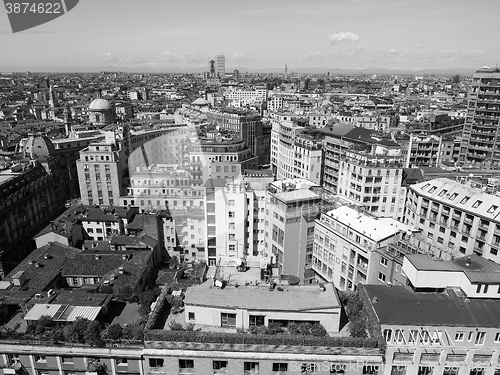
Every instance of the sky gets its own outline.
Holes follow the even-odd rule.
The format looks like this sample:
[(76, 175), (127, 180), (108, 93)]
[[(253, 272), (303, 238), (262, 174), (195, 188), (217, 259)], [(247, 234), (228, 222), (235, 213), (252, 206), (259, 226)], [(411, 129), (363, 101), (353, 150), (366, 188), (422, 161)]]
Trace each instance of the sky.
[(208, 70), (208, 61), (218, 54), (226, 55), (226, 71), (283, 69), (288, 64), (288, 72), (305, 72), (314, 68), (335, 69), (372, 69), (376, 68), (410, 70), (435, 69), (477, 69), (486, 65), (494, 66), (500, 63), (500, 45), (497, 41), (500, 31), (500, 0), (206, 0), (80, 0), (79, 4), (68, 13), (50, 22), (24, 32), (12, 33), (5, 10), (0, 8), (0, 71), (65, 72), (81, 71), (88, 72), (104, 70), (142, 72), (200, 72)]

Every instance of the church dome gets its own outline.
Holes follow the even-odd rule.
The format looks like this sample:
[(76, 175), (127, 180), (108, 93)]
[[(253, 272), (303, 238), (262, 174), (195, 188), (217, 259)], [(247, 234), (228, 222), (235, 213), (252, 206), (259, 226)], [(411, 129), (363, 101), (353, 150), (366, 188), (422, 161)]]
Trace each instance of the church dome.
[(30, 135), (27, 140), (24, 147), (24, 155), (32, 158), (45, 157), (49, 157), (55, 154), (55, 148), (51, 140), (47, 136), (43, 135)]
[(211, 103), (207, 100), (203, 98), (199, 98), (197, 99), (191, 103), (192, 105), (199, 106), (204, 106), (209, 104)]
[(102, 111), (109, 110), (111, 109), (111, 105), (109, 101), (105, 99), (99, 98), (95, 99), (94, 99), (89, 106), (89, 110)]

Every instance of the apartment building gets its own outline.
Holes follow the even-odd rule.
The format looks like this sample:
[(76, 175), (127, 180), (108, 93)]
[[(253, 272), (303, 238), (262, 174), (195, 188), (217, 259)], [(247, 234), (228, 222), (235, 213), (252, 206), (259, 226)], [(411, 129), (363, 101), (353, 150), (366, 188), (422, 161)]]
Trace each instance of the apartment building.
[(0, 172), (0, 273), (2, 277), (18, 264), (21, 260), (35, 248), (33, 237), (37, 233), (64, 209), (61, 200), (57, 195), (57, 179), (51, 174), (47, 173), (46, 169), (36, 161), (31, 164), (19, 164)]
[(468, 101), (467, 113), (462, 136), (463, 140), (460, 152), (459, 159), (460, 164), (465, 165), (477, 163), (487, 165), (498, 165), (500, 158), (500, 153), (498, 150), (499, 121), (500, 115), (499, 109), (500, 97), (500, 71), (498, 67), (496, 68), (485, 68), (477, 70), (473, 75), (471, 85)]
[(201, 176), (204, 182), (210, 178), (232, 180), (240, 180), (243, 172), (247, 169), (256, 169), (258, 166), (258, 156), (252, 153), (251, 149), (247, 146), (242, 138), (224, 137), (218, 133), (212, 133), (208, 132), (207, 137), (200, 137), (197, 142), (193, 142), (189, 148), (189, 156), (192, 164), (200, 167), (202, 174)]
[(258, 156), (258, 164), (261, 165), (269, 164), (269, 147), (270, 139), (263, 134), (263, 125), (261, 116), (257, 113), (245, 110), (229, 109), (221, 110), (210, 110), (206, 115), (209, 123), (222, 129), (230, 132), (235, 137), (243, 139), (246, 145), (250, 150), (252, 154)]
[(272, 158), (271, 163), (278, 179), (295, 178), (305, 178), (317, 184), (321, 184), (322, 178), (323, 157), (322, 144), (324, 136), (322, 132), (306, 127), (306, 123), (299, 123), (287, 115), (276, 115), (273, 121), (271, 134), (272, 150)]
[(409, 186), (404, 218), (404, 222), (415, 229), (420, 231), (424, 239), (434, 246), (436, 257), (446, 259), (475, 253), (500, 264), (499, 254), (500, 246), (500, 222), (497, 217), (500, 212), (500, 197), (447, 178), (438, 178)]
[(104, 142), (100, 143), (92, 143), (86, 148), (80, 151), (80, 160), (76, 161), (82, 203), (88, 205), (98, 204), (101, 205), (117, 205), (123, 190), (123, 177), (126, 166), (126, 158), (124, 154), (124, 149), (119, 146), (116, 136), (114, 132), (106, 132), (106, 137)]
[(322, 281), (333, 282), (335, 286), (341, 290), (355, 290), (358, 283), (367, 284), (391, 283), (393, 279), (389, 265), (389, 256), (384, 255), (389, 244), (393, 244), (406, 235), (408, 227), (394, 219), (386, 218), (377, 218), (347, 206), (343, 206), (322, 214), (320, 218), (315, 220), (312, 267), (316, 275), (317, 280)]
[(289, 179), (275, 181), (269, 185), (266, 200), (266, 247), (268, 254), (272, 253), (273, 259), (278, 266), (279, 274), (296, 276), (305, 282), (311, 281), (311, 273), (314, 236), (314, 221), (320, 211), (321, 196), (309, 189), (318, 185), (304, 179)]
[(249, 201), (249, 220), (253, 220), (253, 232), (252, 239), (249, 244), (251, 251), (249, 251), (249, 255), (261, 257), (267, 257), (266, 249), (265, 245), (266, 239), (265, 235), (266, 231), (266, 202), (267, 188), (270, 183), (274, 182), (274, 176), (271, 170), (246, 170), (244, 173), (242, 178), (244, 183)]
[(238, 259), (247, 259), (250, 247), (249, 241), (252, 237), (248, 234), (253, 233), (253, 220), (249, 220), (252, 216), (252, 212), (249, 213), (249, 206), (252, 208), (247, 197), (245, 185), (237, 183), (230, 183), (221, 179), (209, 179), (205, 184), (205, 204), (206, 242), (207, 246), (206, 257), (207, 264), (215, 266), (219, 260), (226, 261), (235, 261)]
[(500, 308), (499, 292), (500, 282), (500, 266), (475, 254), (448, 261), (434, 259), (426, 255), (416, 254), (404, 256), (403, 271), (407, 275), (409, 287), (401, 286), (361, 285), (360, 291), (369, 307), (369, 311), (376, 313), (376, 317), (387, 344), (383, 374), (421, 374), (438, 373), (454, 375), (463, 374), (498, 374), (498, 359), (500, 344), (499, 316)]
[(383, 217), (391, 217), (395, 219), (402, 219), (406, 190), (402, 185), (402, 176), (404, 164), (404, 156), (399, 153), (399, 148), (393, 151), (378, 146), (371, 150), (345, 150), (340, 162), (338, 179), (337, 194), (345, 196), (355, 202), (363, 205), (367, 211), (376, 216)]

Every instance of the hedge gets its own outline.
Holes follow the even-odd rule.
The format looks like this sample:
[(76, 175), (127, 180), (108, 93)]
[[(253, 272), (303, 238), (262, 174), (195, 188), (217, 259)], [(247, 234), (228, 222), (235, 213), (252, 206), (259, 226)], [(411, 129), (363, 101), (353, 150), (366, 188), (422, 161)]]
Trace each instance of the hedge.
[(152, 341), (189, 342), (201, 343), (230, 344), (265, 345), (311, 346), (338, 347), (371, 348), (379, 348), (379, 340), (370, 338), (338, 337), (324, 337), (293, 335), (268, 335), (256, 334), (234, 333), (224, 333), (193, 331), (148, 330), (145, 334), (145, 341)]

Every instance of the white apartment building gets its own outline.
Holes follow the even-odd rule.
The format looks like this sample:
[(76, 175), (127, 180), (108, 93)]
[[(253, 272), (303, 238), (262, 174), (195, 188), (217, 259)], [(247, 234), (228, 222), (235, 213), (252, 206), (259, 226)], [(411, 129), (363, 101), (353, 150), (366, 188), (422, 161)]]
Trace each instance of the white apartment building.
[(379, 151), (370, 154), (356, 151), (345, 151), (344, 156), (341, 160), (339, 169), (337, 194), (342, 195), (351, 199), (355, 202), (364, 205), (367, 211), (375, 216), (384, 217), (391, 217), (395, 219), (401, 219), (403, 215), (403, 211), (406, 193), (406, 189), (401, 186), (402, 178), (402, 173), (405, 161), (403, 156), (396, 152), (395, 156), (386, 151), (379, 153)]
[(224, 94), (224, 99), (226, 100), (239, 102), (241, 105), (252, 104), (250, 103), (260, 102), (264, 103), (267, 101), (268, 93), (267, 87), (262, 87), (258, 86), (251, 90), (244, 90), (240, 89), (234, 90), (227, 90)]
[(438, 178), (432, 180), (409, 186), (404, 217), (405, 223), (421, 231), (422, 237), (435, 248), (436, 256), (443, 259), (450, 259), (457, 256), (476, 254), (500, 264), (499, 252), (500, 248), (500, 197), (447, 178)]
[(313, 247), (314, 221), (320, 211), (321, 196), (310, 190), (311, 187), (319, 186), (305, 179), (288, 179), (276, 181), (269, 185), (266, 200), (266, 247), (268, 254), (272, 254), (273, 259), (278, 266), (279, 274), (293, 275), (306, 282), (308, 281), (308, 272), (311, 268)]
[(270, 170), (246, 170), (243, 176), (243, 182), (245, 186), (247, 194), (247, 198), (250, 203), (249, 206), (249, 226), (253, 225), (253, 231), (248, 233), (252, 235), (249, 237), (254, 239), (249, 242), (250, 247), (249, 256), (267, 257), (265, 245), (265, 239), (266, 227), (265, 223), (266, 215), (266, 204), (267, 186), (274, 181), (274, 176)]
[(377, 251), (385, 247), (389, 244), (396, 243), (406, 232), (409, 227), (391, 218), (377, 218), (358, 211), (347, 206), (343, 206), (322, 214), (320, 219), (316, 219), (314, 233), (313, 261), (312, 266), (316, 274), (316, 280), (332, 282), (341, 290), (355, 290), (357, 283), (369, 284), (386, 283), (392, 281), (384, 270), (384, 260), (387, 267), (387, 259), (380, 256)]
[(287, 115), (282, 116), (277, 116), (273, 121), (271, 135), (271, 163), (278, 179), (295, 178), (305, 178), (317, 184), (321, 184), (322, 176), (323, 155), (322, 146), (323, 134), (313, 129), (307, 128), (296, 123)]
[(243, 258), (247, 259), (250, 247), (248, 241), (249, 237), (248, 232), (253, 233), (253, 220), (250, 224), (247, 196), (244, 184), (231, 184), (222, 179), (209, 179), (205, 184), (205, 207), (206, 241), (207, 245), (206, 258), (208, 264), (212, 266), (217, 264), (218, 261), (231, 262)]

